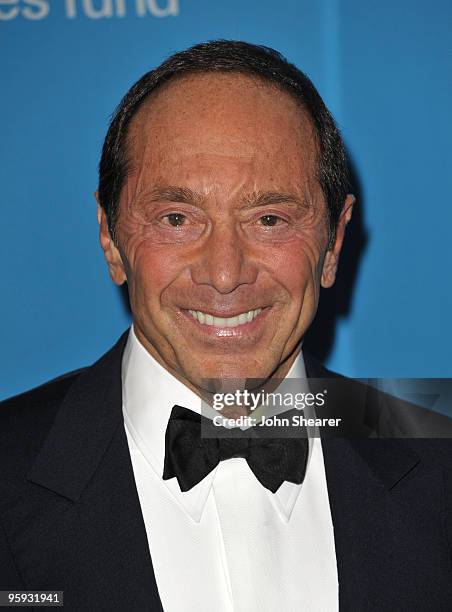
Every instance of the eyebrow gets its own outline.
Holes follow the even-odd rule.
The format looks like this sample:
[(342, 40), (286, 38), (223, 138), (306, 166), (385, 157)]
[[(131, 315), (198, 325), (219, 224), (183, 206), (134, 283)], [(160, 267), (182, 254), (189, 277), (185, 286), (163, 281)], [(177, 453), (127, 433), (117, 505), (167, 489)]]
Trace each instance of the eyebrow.
[[(249, 194), (245, 195), (242, 199), (245, 208), (263, 207), (278, 204), (294, 204), (303, 209), (307, 209), (311, 207), (309, 201), (305, 198), (301, 199), (297, 196), (293, 194), (273, 191), (263, 192), (256, 190)], [(149, 202), (160, 202), (164, 201), (190, 204), (198, 206), (202, 206), (205, 199), (205, 195), (186, 187), (169, 185), (154, 188), (150, 193), (146, 199)]]
[(154, 188), (146, 199), (151, 202), (164, 201), (190, 204), (201, 205), (204, 199), (203, 195), (186, 187), (174, 186), (171, 185), (167, 186)]
[(279, 204), (295, 204), (303, 209), (310, 208), (310, 204), (305, 198), (301, 199), (297, 196), (293, 194), (278, 192), (266, 192), (254, 191), (254, 192), (244, 197), (243, 200), (246, 208), (257, 207)]

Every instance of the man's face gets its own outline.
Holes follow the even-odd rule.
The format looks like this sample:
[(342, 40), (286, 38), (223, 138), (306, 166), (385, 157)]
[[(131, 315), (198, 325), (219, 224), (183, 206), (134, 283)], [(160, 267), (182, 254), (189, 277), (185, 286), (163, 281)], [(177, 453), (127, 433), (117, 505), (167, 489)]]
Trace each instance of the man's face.
[(314, 131), (307, 117), (291, 97), (262, 82), (237, 74), (208, 74), (189, 76), (167, 85), (144, 104), (130, 125), (128, 140), (129, 172), (121, 194), (117, 232), (119, 248), (110, 239), (104, 213), (99, 211), (102, 243), (113, 280), (119, 284), (127, 280), (136, 335), (151, 354), (172, 373), (193, 388), (201, 388), (205, 378), (264, 378), (285, 375), (299, 350), (300, 341), (315, 315), (321, 282), (326, 287), (333, 283), (344, 228), (351, 211), (350, 202), (341, 219), (334, 248), (327, 252), (328, 237), (324, 197), (315, 176), (317, 158)]

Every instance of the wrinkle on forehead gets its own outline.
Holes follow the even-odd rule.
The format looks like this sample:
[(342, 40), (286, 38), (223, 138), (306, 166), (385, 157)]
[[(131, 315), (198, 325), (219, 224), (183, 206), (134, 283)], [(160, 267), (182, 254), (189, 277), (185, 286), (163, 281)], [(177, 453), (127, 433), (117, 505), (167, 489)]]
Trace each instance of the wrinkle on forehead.
[[(253, 175), (261, 184), (263, 175), (269, 184), (281, 188), (284, 184), (297, 182), (302, 190), (309, 184), (311, 192), (316, 181), (317, 147), (316, 133), (307, 114), (289, 94), (260, 79), (239, 74), (209, 74), (187, 75), (163, 86), (147, 99), (130, 123), (127, 141), (129, 156), (129, 171), (123, 194), (129, 201), (146, 188), (150, 180), (155, 184), (165, 182), (170, 174), (175, 173), (180, 181), (197, 181), (196, 189), (210, 191), (218, 189), (230, 189), (236, 192), (245, 185), (250, 190), (263, 187), (255, 182)], [(221, 177), (221, 184), (215, 182), (215, 176)]]
[[(124, 205), (129, 213), (137, 203), (143, 202), (170, 201), (177, 202), (186, 201), (205, 209), (209, 200), (214, 206), (223, 205), (240, 208), (248, 208), (261, 205), (260, 201), (265, 200), (274, 204), (289, 201), (303, 203), (306, 208), (316, 207), (320, 213), (323, 208), (323, 194), (313, 176), (294, 176), (290, 181), (288, 175), (284, 177), (268, 174), (264, 183), (260, 177), (256, 177), (255, 166), (251, 161), (245, 165), (241, 159), (240, 164), (233, 158), (229, 158), (226, 164), (224, 156), (209, 156), (195, 155), (190, 160), (190, 166), (185, 172), (181, 172), (172, 180), (168, 180), (168, 173), (155, 173), (150, 183), (145, 164), (139, 165), (137, 171), (130, 176), (123, 191)], [(181, 198), (181, 192), (190, 192), (190, 197)], [(195, 170), (190, 172), (191, 165), (195, 165)], [(183, 160), (179, 160), (180, 165), (184, 165)]]

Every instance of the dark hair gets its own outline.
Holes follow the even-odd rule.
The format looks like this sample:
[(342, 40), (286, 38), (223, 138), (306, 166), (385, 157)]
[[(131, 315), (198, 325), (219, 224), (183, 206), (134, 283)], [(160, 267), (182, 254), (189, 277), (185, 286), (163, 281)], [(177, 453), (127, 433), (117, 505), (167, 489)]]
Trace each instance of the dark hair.
[(329, 228), (329, 247), (333, 242), (337, 222), (348, 190), (348, 172), (344, 147), (341, 136), (329, 111), (309, 78), (288, 61), (278, 52), (268, 47), (255, 45), (241, 41), (215, 40), (199, 44), (171, 56), (158, 67), (142, 76), (128, 91), (115, 111), (104, 142), (99, 169), (99, 201), (107, 216), (109, 230), (112, 237), (116, 241), (116, 225), (119, 209), (119, 198), (127, 173), (127, 158), (126, 141), (129, 124), (145, 99), (163, 84), (178, 77), (193, 73), (208, 72), (235, 72), (259, 77), (287, 92), (305, 109), (311, 119), (317, 135), (318, 157), (317, 177), (327, 203)]

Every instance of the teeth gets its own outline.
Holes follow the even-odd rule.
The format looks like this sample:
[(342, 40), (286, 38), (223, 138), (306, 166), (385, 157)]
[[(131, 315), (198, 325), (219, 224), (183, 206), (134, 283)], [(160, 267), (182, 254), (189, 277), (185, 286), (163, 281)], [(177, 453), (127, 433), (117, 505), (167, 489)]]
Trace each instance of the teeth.
[(189, 313), (202, 324), (219, 327), (235, 327), (252, 321), (262, 310), (261, 307), (257, 309), (242, 313), (236, 316), (226, 318), (213, 316), (207, 313), (200, 311), (189, 310)]

